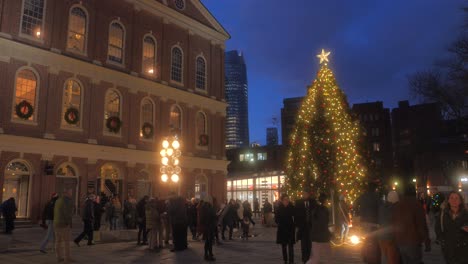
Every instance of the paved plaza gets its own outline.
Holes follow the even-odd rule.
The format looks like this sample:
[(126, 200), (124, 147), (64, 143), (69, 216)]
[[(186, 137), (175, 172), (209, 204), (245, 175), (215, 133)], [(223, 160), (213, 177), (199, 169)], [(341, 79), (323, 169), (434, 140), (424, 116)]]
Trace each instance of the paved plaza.
[[(157, 253), (149, 251), (146, 246), (137, 246), (135, 241), (128, 242), (98, 243), (93, 246), (88, 246), (83, 240), (81, 248), (71, 242), (71, 254), (76, 263), (98, 263), (102, 264), (109, 263), (115, 264), (126, 263), (206, 263), (203, 259), (203, 242), (189, 240), (189, 249), (185, 251), (174, 253), (167, 248)], [(251, 232), (256, 236), (246, 241), (237, 238), (232, 241), (227, 241), (222, 245), (213, 247), (217, 263), (254, 263), (258, 264), (265, 263), (282, 263), (281, 252), (279, 245), (275, 244), (276, 228), (254, 227)], [(4, 264), (49, 263), (56, 263), (56, 258), (52, 251), (47, 254), (43, 254), (38, 251), (43, 232), (40, 228), (16, 229), (12, 249), (0, 254), (0, 263)], [(359, 246), (343, 245), (345, 246), (334, 246), (332, 250), (334, 263), (363, 263), (360, 259)], [(438, 264), (443, 263), (439, 246), (433, 244), (432, 252), (424, 253), (424, 264)], [(300, 245), (296, 244), (295, 249), (296, 263), (300, 263)], [(73, 237), (80, 232), (78, 227), (73, 230)]]

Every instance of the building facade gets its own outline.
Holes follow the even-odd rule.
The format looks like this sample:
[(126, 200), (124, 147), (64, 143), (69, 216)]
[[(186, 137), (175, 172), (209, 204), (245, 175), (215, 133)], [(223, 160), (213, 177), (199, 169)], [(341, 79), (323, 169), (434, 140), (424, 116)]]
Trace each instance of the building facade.
[[(199, 192), (206, 192), (218, 197), (224, 197), (226, 190), (226, 167), (224, 139), (225, 104), (224, 95), (224, 43), (230, 36), (201, 3), (195, 0), (1, 0), (0, 8), (0, 109), (3, 113), (0, 118), (0, 198), (4, 200), (10, 197), (16, 197), (19, 217), (37, 220), (52, 192), (61, 192), (66, 188), (72, 188), (77, 212), (87, 194), (103, 192), (124, 199), (146, 195), (167, 197), (169, 190), (177, 190), (182, 196), (192, 196)], [(182, 151), (180, 181), (172, 185), (161, 181), (159, 153), (162, 139), (175, 133), (179, 136)]]
[(266, 139), (266, 144), (269, 146), (273, 146), (278, 145), (278, 129), (275, 127), (269, 127), (271, 128), (267, 128)]
[(297, 97), (295, 98), (287, 98), (283, 100), (283, 107), (281, 110), (281, 124), (282, 140), (282, 144), (284, 145), (288, 145), (289, 143), (289, 138), (294, 128), (296, 117), (300, 107), (302, 103), (303, 97)]
[(393, 159), (392, 136), (390, 113), (389, 109), (383, 107), (383, 102), (379, 101), (380, 102), (375, 102), (355, 104), (352, 107), (352, 112), (359, 120), (361, 125), (362, 139), (362, 155), (366, 162), (370, 178), (379, 179), (385, 182), (389, 180), (393, 172)]
[(226, 116), (226, 148), (236, 148), (249, 146), (249, 132), (248, 109), (248, 93), (247, 70), (243, 54), (234, 50), (226, 52), (225, 57), (225, 78), (226, 100), (228, 104)]

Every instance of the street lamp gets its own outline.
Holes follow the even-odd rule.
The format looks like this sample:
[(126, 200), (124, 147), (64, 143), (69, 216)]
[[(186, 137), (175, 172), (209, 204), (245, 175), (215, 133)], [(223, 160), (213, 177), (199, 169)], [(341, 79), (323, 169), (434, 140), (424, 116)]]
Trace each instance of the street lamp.
[(180, 163), (179, 159), (181, 155), (180, 147), (180, 143), (176, 135), (173, 137), (167, 138), (162, 141), (162, 150), (160, 151), (161, 159), (161, 166), (160, 170), (161, 174), (161, 180), (164, 182), (168, 182), (170, 178), (172, 183), (177, 183), (179, 180), (179, 175), (181, 171), (179, 164)]

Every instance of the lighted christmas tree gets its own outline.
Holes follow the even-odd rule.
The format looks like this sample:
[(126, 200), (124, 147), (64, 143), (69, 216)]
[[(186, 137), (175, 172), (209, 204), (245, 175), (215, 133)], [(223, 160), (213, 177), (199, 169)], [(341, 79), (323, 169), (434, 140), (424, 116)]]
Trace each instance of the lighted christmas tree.
[(338, 86), (333, 73), (327, 65), (329, 53), (322, 50), (322, 54), (319, 55), (321, 66), (316, 79), (309, 88), (307, 96), (304, 98), (296, 119), (295, 127), (290, 138), (290, 147), (287, 158), (287, 175), (284, 187), (286, 192), (294, 199), (300, 198), (303, 188), (307, 187), (317, 194), (322, 192), (330, 194), (331, 190), (347, 197), (350, 201), (354, 201), (360, 194), (364, 186), (365, 170), (358, 152), (359, 126), (357, 122), (352, 119), (346, 97)]

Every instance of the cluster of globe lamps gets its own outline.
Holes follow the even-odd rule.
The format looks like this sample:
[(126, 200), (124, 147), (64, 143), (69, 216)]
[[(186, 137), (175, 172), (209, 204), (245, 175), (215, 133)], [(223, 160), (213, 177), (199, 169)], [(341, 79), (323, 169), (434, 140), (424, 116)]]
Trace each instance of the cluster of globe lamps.
[(181, 171), (179, 164), (180, 163), (179, 158), (181, 155), (180, 147), (180, 143), (176, 136), (171, 139), (164, 139), (162, 142), (162, 150), (160, 151), (161, 159), (161, 166), (160, 170), (161, 174), (161, 180), (168, 183), (169, 177), (172, 182), (177, 183), (179, 180), (179, 175)]

